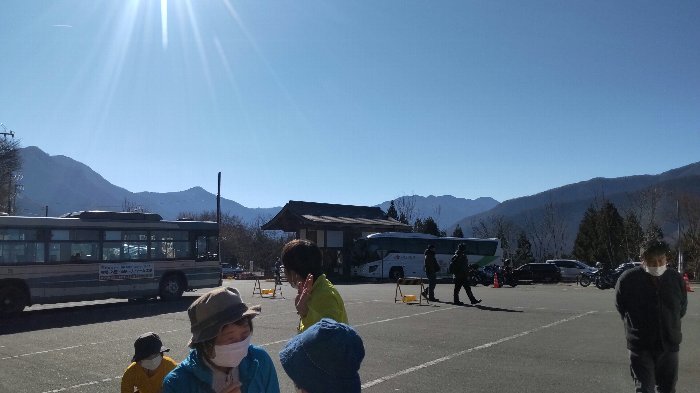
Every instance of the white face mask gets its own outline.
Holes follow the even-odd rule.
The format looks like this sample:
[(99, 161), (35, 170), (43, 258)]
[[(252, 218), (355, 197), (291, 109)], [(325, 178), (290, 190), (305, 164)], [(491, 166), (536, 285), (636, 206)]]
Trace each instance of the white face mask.
[(159, 355), (152, 359), (144, 359), (138, 362), (144, 368), (152, 371), (157, 369), (161, 363), (162, 359), (162, 355)]
[(245, 356), (247, 355), (251, 339), (251, 334), (244, 340), (236, 343), (225, 345), (215, 345), (215, 356), (209, 360), (214, 364), (221, 367), (237, 367)]
[(667, 267), (668, 266), (664, 265), (656, 267), (651, 267), (644, 265), (644, 270), (649, 274), (656, 277), (660, 276), (666, 271)]

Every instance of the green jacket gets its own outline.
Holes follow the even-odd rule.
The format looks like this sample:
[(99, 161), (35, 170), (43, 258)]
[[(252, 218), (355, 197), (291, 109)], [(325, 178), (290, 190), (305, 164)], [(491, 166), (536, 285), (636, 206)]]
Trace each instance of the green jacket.
[(306, 316), (300, 319), (298, 330), (301, 333), (309, 327), (318, 322), (323, 318), (330, 318), (338, 322), (348, 324), (348, 320), (343, 300), (339, 293), (327, 278), (324, 273), (315, 280), (308, 303), (308, 312)]

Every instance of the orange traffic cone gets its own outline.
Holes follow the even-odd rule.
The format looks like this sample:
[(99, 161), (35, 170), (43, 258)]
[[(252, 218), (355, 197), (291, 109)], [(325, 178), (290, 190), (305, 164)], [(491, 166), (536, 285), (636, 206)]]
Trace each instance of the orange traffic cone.
[(493, 287), (496, 288), (500, 288), (499, 281), (498, 282), (498, 277), (497, 273), (494, 273), (494, 280)]
[(685, 283), (685, 288), (686, 292), (694, 292), (694, 291), (690, 286), (689, 278), (688, 277), (687, 273), (684, 273), (683, 278), (683, 279)]

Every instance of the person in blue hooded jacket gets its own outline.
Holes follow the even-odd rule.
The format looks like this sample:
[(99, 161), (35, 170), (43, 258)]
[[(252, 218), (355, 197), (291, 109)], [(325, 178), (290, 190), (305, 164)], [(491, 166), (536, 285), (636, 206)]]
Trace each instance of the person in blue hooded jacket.
[(276, 372), (271, 358), (264, 349), (250, 344), (253, 327), (252, 319), (259, 313), (259, 306), (249, 307), (241, 301), (239, 292), (233, 288), (217, 288), (199, 297), (188, 309), (191, 326), (192, 336), (189, 345), (192, 349), (186, 358), (164, 378), (162, 393), (279, 393), (280, 389)]

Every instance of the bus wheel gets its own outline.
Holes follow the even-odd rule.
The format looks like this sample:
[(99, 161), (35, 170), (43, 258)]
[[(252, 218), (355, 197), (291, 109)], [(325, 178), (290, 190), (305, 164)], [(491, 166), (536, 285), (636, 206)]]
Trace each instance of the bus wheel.
[(173, 274), (169, 274), (163, 278), (160, 284), (160, 298), (163, 300), (172, 300), (179, 299), (182, 295), (184, 291), (184, 285), (181, 279), (177, 275)]
[(389, 276), (391, 280), (396, 281), (399, 279), (404, 277), (404, 273), (403, 268), (399, 267), (395, 267), (390, 269)]
[(0, 288), (0, 314), (13, 314), (21, 312), (27, 305), (27, 297), (25, 291), (13, 285), (8, 285)]

